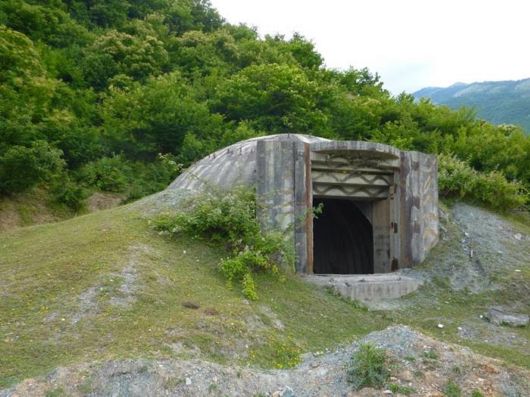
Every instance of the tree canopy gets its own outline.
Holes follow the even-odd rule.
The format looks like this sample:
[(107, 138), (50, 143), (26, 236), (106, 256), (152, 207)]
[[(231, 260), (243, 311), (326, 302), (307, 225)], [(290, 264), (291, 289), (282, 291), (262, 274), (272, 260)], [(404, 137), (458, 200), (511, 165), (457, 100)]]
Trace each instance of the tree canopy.
[[(495, 172), (504, 182), (516, 184), (515, 192), (523, 197), (530, 183), (530, 138), (515, 126), (495, 126), (479, 120), (469, 109), (452, 110), (404, 93), (394, 97), (387, 91), (377, 75), (364, 68), (340, 71), (327, 68), (313, 44), (297, 33), (289, 40), (282, 36), (261, 36), (249, 26), (227, 24), (207, 0), (5, 0), (0, 4), (0, 194), (7, 196), (41, 184), (52, 189), (62, 179), (62, 198), (65, 185), (77, 192), (96, 189), (120, 190), (135, 198), (162, 188), (181, 169), (170, 164), (186, 165), (207, 153), (237, 140), (272, 133), (305, 133), (337, 139), (374, 140), (407, 149), (447, 155), (484, 174)], [(105, 182), (104, 173), (115, 176), (116, 184)]]

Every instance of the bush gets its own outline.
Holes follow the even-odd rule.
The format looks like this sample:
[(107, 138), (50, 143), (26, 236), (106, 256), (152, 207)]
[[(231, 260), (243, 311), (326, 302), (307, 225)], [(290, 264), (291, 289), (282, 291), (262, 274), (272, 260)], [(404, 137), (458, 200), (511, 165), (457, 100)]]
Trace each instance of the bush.
[(443, 392), (448, 397), (461, 397), (462, 393), (461, 389), (457, 384), (452, 381), (449, 381), (446, 385)]
[(136, 162), (131, 164), (133, 171), (134, 179), (131, 180), (131, 184), (128, 193), (127, 201), (132, 201), (153, 193), (160, 191), (167, 187), (181, 171), (182, 165), (175, 161), (174, 156), (167, 154), (165, 155), (159, 154), (155, 162), (150, 163)]
[(163, 216), (155, 220), (155, 228), (175, 234), (183, 233), (198, 238), (224, 245), (230, 253), (229, 257), (221, 261), (219, 268), (221, 272), (225, 277), (229, 286), (237, 283), (241, 284), (243, 295), (255, 301), (258, 297), (253, 272), (265, 272), (276, 275), (280, 274), (279, 263), (292, 264), (293, 256), (282, 235), (277, 233), (262, 234), (256, 215), (256, 207), (255, 194), (252, 190), (244, 189), (237, 189), (230, 192), (210, 192), (198, 197), (194, 197), (190, 204), (188, 211), (170, 215)]
[(439, 164), (439, 191), (442, 196), (447, 197), (455, 197), (479, 203), (496, 210), (506, 210), (516, 208), (525, 204), (528, 200), (528, 196), (523, 184), (513, 181), (508, 181), (504, 175), (498, 171), (493, 171), (486, 173), (479, 172), (470, 167), (468, 163), (458, 159), (454, 156), (442, 154), (438, 156)]
[(112, 157), (103, 157), (84, 166), (79, 174), (84, 184), (95, 187), (103, 191), (114, 192), (121, 192), (125, 191), (131, 178), (132, 170), (130, 165), (124, 157), (120, 155), (116, 155)]
[(76, 212), (77, 212), (84, 208), (85, 204), (85, 200), (87, 197), (87, 191), (77, 184), (71, 181), (72, 180), (66, 175), (61, 178), (54, 181), (51, 187), (51, 194), (55, 202), (65, 205)]
[(348, 380), (353, 386), (356, 391), (364, 387), (369, 387), (382, 388), (388, 379), (390, 374), (386, 366), (386, 358), (385, 351), (370, 344), (361, 344), (357, 352), (352, 357), (348, 373)]
[(122, 155), (116, 155), (112, 157), (103, 157), (84, 166), (78, 174), (78, 179), (87, 186), (94, 187), (100, 190), (119, 193), (128, 193), (127, 201), (131, 201), (164, 189), (178, 174), (183, 167), (175, 161), (174, 156), (159, 154), (154, 162), (129, 161)]
[(40, 182), (48, 180), (53, 176), (61, 172), (64, 166), (64, 162), (61, 158), (62, 152), (58, 149), (54, 148), (44, 141), (34, 141), (30, 147), (20, 146), (13, 146), (0, 156), (0, 194), (4, 194), (21, 192), (34, 186)]

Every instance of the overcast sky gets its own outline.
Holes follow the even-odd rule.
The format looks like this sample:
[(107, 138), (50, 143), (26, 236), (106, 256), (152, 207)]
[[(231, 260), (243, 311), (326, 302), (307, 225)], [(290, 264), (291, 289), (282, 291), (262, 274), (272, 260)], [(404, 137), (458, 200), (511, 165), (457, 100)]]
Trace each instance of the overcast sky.
[(395, 94), (404, 91), (411, 92), (427, 86), (447, 86), (457, 82), (522, 79), (530, 77), (530, 2), (523, 0), (362, 0), (211, 0), (212, 4), (229, 23), (243, 23), (257, 27), (260, 35), (281, 33), (289, 37), (296, 31), (314, 42), (318, 51), (322, 54), (328, 67), (344, 69), (350, 66), (357, 68), (367, 67), (381, 76), (386, 88)]

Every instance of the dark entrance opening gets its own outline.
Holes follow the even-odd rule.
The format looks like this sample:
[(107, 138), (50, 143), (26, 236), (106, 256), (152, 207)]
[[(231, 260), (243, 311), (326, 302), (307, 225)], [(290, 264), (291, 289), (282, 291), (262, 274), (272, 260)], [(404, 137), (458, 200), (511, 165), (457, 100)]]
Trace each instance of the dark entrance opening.
[(313, 271), (317, 274), (374, 274), (373, 245), (373, 229), (371, 223), (355, 203), (349, 199), (314, 198), (313, 203), (315, 207), (322, 203), (324, 211), (313, 220), (313, 232), (314, 240), (313, 244), (314, 264)]

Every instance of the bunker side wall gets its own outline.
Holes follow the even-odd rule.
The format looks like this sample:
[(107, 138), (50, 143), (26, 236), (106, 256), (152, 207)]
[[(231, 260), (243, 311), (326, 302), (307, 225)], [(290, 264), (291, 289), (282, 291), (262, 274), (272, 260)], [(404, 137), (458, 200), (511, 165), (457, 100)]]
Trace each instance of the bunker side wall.
[(423, 261), (430, 250), (438, 241), (438, 197), (437, 174), (437, 162), (436, 157), (418, 152), (401, 152), (400, 182), (401, 228), (401, 267), (405, 267), (415, 265)]
[[(257, 175), (256, 193), (258, 217), (263, 231), (279, 231), (285, 234), (286, 239), (294, 246), (295, 242), (295, 209), (296, 205), (295, 188), (295, 172), (296, 158), (295, 153), (296, 143), (289, 141), (272, 140), (268, 141), (257, 141), (256, 153), (257, 157), (256, 169)], [(297, 260), (305, 260), (308, 258), (301, 258), (297, 256)]]

